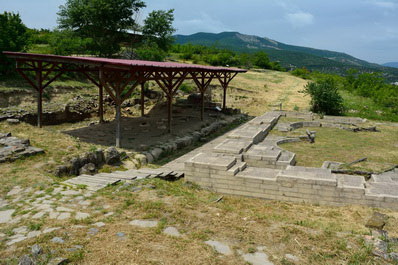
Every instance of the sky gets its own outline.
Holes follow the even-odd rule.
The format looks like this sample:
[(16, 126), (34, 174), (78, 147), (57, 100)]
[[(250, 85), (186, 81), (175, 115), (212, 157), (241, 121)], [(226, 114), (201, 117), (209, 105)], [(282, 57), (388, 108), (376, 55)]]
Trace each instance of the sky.
[[(370, 62), (383, 63), (394, 61), (398, 61), (398, 0), (276, 0), (152, 0), (144, 0), (148, 6), (138, 14), (141, 22), (151, 10), (175, 9), (175, 19), (174, 26), (177, 30), (176, 33), (186, 35), (201, 32), (219, 33), (225, 31), (236, 31), (241, 33), (270, 38), (283, 43), (342, 52)], [(0, 0), (0, 12), (7, 11), (19, 12), (26, 26), (34, 28), (55, 28), (57, 24), (57, 13), (60, 5), (64, 4), (66, 0)]]

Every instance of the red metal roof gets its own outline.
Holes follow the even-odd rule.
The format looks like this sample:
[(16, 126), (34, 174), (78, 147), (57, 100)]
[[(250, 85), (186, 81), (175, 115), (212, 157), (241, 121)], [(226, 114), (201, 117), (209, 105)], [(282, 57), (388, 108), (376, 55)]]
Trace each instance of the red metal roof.
[(120, 67), (128, 69), (133, 68), (142, 68), (165, 69), (172, 70), (170, 69), (183, 70), (200, 71), (223, 72), (247, 72), (247, 70), (237, 68), (229, 67), (220, 67), (208, 66), (192, 64), (188, 64), (169, 62), (161, 62), (149, 61), (137, 60), (115, 59), (108, 58), (88, 57), (63, 56), (43, 54), (22, 53), (18, 52), (8, 52), (6, 51), (2, 53), (11, 58), (20, 59), (26, 59), (35, 60), (56, 62), (65, 63), (72, 63), (85, 64), (106, 67)]

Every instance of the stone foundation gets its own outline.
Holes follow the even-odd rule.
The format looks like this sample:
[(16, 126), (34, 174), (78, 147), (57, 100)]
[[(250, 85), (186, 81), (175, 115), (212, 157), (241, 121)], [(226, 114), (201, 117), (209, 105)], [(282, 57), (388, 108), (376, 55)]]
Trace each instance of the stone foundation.
[(282, 112), (269, 112), (247, 123), (227, 134), (222, 142), (209, 151), (199, 153), (185, 162), (185, 177), (187, 181), (191, 181), (220, 193), (294, 202), (303, 202), (324, 205), (332, 205), (339, 206), (352, 204), (394, 209), (398, 211), (398, 170), (378, 175), (373, 175), (369, 181), (365, 181), (365, 177), (356, 175), (333, 174), (330, 169), (295, 166), (295, 154), (280, 148), (277, 144), (290, 140), (282, 137), (267, 136), (268, 132), (274, 127), (280, 116), (286, 114)]

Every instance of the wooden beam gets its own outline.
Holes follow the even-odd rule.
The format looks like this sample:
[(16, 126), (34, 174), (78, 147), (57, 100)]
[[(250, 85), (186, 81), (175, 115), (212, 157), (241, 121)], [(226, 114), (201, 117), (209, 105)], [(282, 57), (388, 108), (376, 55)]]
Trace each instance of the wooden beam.
[(141, 116), (142, 118), (145, 114), (145, 100), (144, 96), (145, 82), (144, 82), (142, 83), (141, 84), (141, 96), (140, 94), (141, 98), (140, 102), (141, 104)]
[(40, 129), (42, 126), (42, 104), (43, 82), (43, 78), (41, 69), (42, 65), (42, 61), (37, 64), (39, 65), (38, 69), (40, 70), (36, 71), (36, 79), (38, 91), (37, 110), (37, 125)]
[(192, 78), (197, 86), (200, 92), (201, 96), (201, 107), (200, 116), (202, 122), (204, 119), (204, 95), (214, 76), (214, 74), (213, 73), (201, 72), (196, 73), (192, 72), (191, 74)]

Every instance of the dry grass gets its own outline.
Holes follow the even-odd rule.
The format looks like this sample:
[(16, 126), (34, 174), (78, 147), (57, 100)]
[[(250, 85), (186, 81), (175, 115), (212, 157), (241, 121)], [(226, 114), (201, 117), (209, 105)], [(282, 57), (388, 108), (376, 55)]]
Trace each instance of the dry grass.
[[(303, 93), (299, 93), (308, 82), (284, 72), (279, 72), (267, 70), (263, 71), (250, 71), (244, 74), (240, 74), (232, 80), (230, 87), (227, 93), (227, 105), (230, 107), (239, 108), (250, 115), (260, 115), (269, 110), (276, 109), (275, 105), (282, 103), (283, 110), (298, 110), (303, 111), (309, 109), (309, 97), (304, 97)], [(222, 93), (216, 94), (216, 99), (221, 102)]]
[[(151, 184), (157, 188), (133, 192), (126, 189), (116, 192), (117, 187), (109, 187), (95, 194), (90, 200), (92, 204), (84, 211), (90, 211), (91, 217), (85, 221), (68, 220), (62, 221), (45, 219), (34, 221), (34, 225), (48, 227), (61, 226), (60, 230), (18, 243), (15, 248), (5, 248), (0, 241), (0, 264), (16, 264), (17, 257), (29, 252), (29, 246), (38, 243), (47, 251), (55, 250), (57, 256), (68, 257), (75, 264), (245, 264), (238, 251), (247, 253), (259, 246), (266, 246), (265, 251), (275, 264), (293, 264), (285, 258), (285, 254), (292, 254), (300, 258), (300, 264), (383, 264), (387, 262), (372, 255), (363, 241), (363, 236), (370, 232), (364, 225), (375, 209), (357, 206), (335, 207), (289, 203), (231, 196), (226, 196), (218, 203), (214, 202), (220, 195), (180, 181), (174, 182), (152, 179), (134, 185)], [(1, 184), (0, 193), (3, 197), (13, 186), (33, 187), (33, 191), (51, 189), (57, 180), (50, 171), (65, 158), (97, 147), (61, 133), (62, 130), (86, 126), (89, 121), (79, 123), (45, 127), (41, 129), (25, 124), (11, 126), (4, 122), (0, 123), (0, 132), (12, 132), (15, 136), (31, 139), (32, 145), (45, 149), (46, 154), (0, 165)], [(265, 71), (265, 73), (251, 72), (239, 76), (233, 81), (228, 103), (252, 115), (261, 114), (267, 110), (272, 109), (271, 105), (282, 102), (283, 108), (291, 110), (296, 106), (301, 110), (308, 109), (308, 99), (298, 92), (307, 82), (284, 73)], [(391, 144), (397, 144), (398, 135), (392, 127), (381, 126), (382, 133), (356, 134), (352, 137), (350, 132), (317, 130), (317, 141), (316, 145), (298, 144), (283, 147), (298, 153), (298, 161), (326, 160), (328, 155), (334, 155), (332, 160), (356, 159), (360, 152), (372, 150), (375, 158), (379, 156), (391, 162), (398, 153), (391, 152)], [(234, 249), (234, 255), (226, 257), (218, 254), (203, 242), (210, 239), (226, 242)], [(386, 228), (390, 236), (398, 236), (398, 213), (387, 210), (377, 210), (391, 216)], [(154, 219), (160, 221), (158, 227), (147, 229), (133, 227), (128, 224), (132, 219)], [(178, 239), (162, 234), (163, 228), (170, 225), (176, 227), (184, 235)], [(87, 235), (87, 230), (98, 220), (107, 223), (95, 236)], [(60, 236), (67, 240), (62, 246), (50, 242), (53, 236)], [(336, 158), (340, 148), (335, 144), (338, 139), (349, 149)], [(358, 150), (349, 142), (354, 140), (363, 145), (369, 142), (369, 147)], [(83, 250), (71, 253), (65, 250), (74, 245), (83, 245)], [(116, 232), (125, 232), (125, 241), (116, 237)], [(103, 215), (110, 211), (116, 212), (110, 218)], [(78, 223), (86, 228), (73, 228)], [(8, 230), (22, 224), (13, 224)], [(29, 220), (23, 224), (30, 225)], [(382, 136), (379, 140), (375, 135)]]

